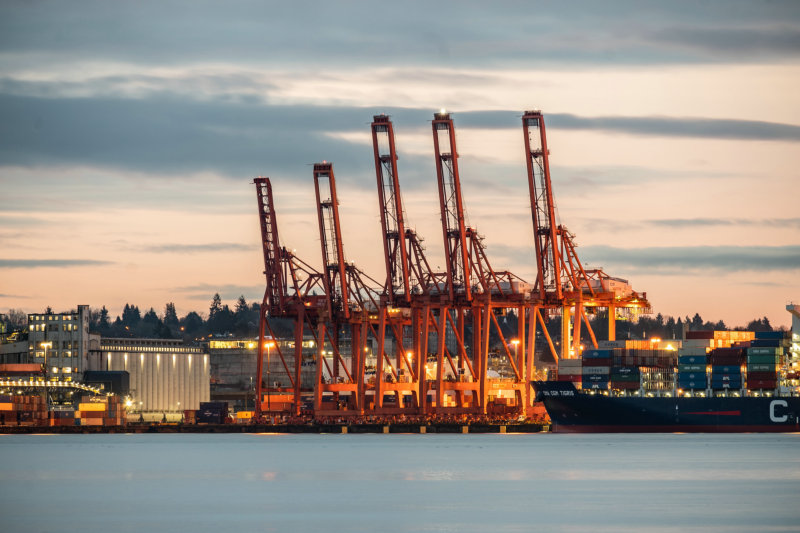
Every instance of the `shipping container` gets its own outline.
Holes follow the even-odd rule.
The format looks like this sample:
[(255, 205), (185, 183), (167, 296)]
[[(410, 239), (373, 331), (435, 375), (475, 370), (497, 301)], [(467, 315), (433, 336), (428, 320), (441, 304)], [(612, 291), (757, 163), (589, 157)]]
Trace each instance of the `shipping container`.
[(686, 372), (700, 372), (705, 373), (707, 370), (707, 366), (703, 364), (682, 364), (677, 367), (680, 373)]
[(754, 332), (755, 338), (757, 340), (782, 340), (787, 338), (787, 332), (781, 331), (762, 331), (758, 332)]
[(593, 374), (603, 374), (608, 375), (610, 372), (610, 366), (586, 366), (582, 368), (582, 375)]
[(640, 381), (621, 381), (613, 380), (609, 382), (609, 387), (613, 389), (628, 390), (638, 390), (640, 387)]
[(699, 380), (678, 380), (678, 388), (682, 389), (703, 390), (707, 388), (707, 381), (703, 379)]
[(679, 356), (678, 360), (679, 364), (686, 364), (705, 365), (707, 362), (707, 358), (705, 354), (701, 355), (683, 355)]
[(773, 370), (774, 371), (768, 372), (770, 371), (762, 372), (748, 372), (747, 377), (748, 382), (751, 380), (773, 380), (777, 379), (777, 372)]
[(774, 356), (782, 355), (784, 350), (780, 347), (751, 347), (747, 349), (747, 356), (756, 355), (776, 355)]
[(775, 364), (765, 363), (747, 363), (747, 370), (748, 374), (756, 372), (769, 372), (776, 373), (778, 366)]
[(609, 359), (612, 355), (612, 349), (593, 349), (591, 350), (585, 350), (582, 355), (583, 359)]
[(712, 365), (717, 366), (727, 366), (740, 365), (744, 360), (742, 357), (730, 355), (711, 355), (708, 362)]
[(709, 340), (715, 338), (715, 331), (686, 331), (685, 335), (685, 339), (690, 340)]
[(777, 379), (773, 379), (753, 380), (748, 379), (746, 385), (748, 389), (775, 389), (777, 386)]
[(582, 364), (583, 367), (608, 366), (611, 366), (613, 360), (609, 357), (610, 358), (599, 358), (583, 359)]
[(775, 365), (780, 363), (780, 356), (776, 355), (748, 355), (746, 360), (748, 364), (771, 364)]
[(79, 403), (78, 409), (83, 412), (96, 411), (106, 412), (108, 406), (104, 403), (96, 403)]
[(715, 365), (711, 367), (711, 371), (712, 375), (719, 374), (719, 375), (726, 374), (741, 374), (742, 369), (740, 365)]
[(774, 347), (778, 348), (784, 346), (784, 341), (781, 339), (755, 339), (750, 343), (751, 348), (760, 347)]

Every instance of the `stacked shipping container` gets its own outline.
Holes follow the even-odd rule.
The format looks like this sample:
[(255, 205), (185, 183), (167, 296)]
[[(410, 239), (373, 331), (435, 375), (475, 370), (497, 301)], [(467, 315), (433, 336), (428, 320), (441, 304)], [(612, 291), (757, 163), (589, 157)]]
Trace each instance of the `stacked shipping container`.
[(124, 406), (119, 396), (84, 396), (79, 404), (77, 409), (74, 414), (74, 424), (80, 426), (120, 426), (125, 424), (125, 413)]
[(558, 365), (558, 381), (569, 381), (573, 383), (577, 389), (582, 387), (582, 359), (560, 359)]
[(582, 361), (582, 388), (587, 389), (606, 390), (609, 388), (610, 376), (610, 369), (612, 361), (612, 350), (608, 349), (584, 350)]
[(40, 395), (25, 395), (12, 394), (8, 395), (0, 395), (0, 425), (9, 426), (42, 426), (47, 425), (47, 407), (44, 397)]
[(749, 390), (774, 389), (778, 386), (778, 368), (783, 362), (784, 350), (788, 343), (782, 331), (773, 331), (769, 332), (755, 332), (755, 338), (747, 349), (747, 376), (746, 385)]

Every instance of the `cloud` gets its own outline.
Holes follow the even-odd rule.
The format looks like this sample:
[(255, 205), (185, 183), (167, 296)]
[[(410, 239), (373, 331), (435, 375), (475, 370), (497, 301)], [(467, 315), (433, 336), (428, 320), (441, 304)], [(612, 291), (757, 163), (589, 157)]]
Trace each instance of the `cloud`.
[(800, 270), (800, 244), (786, 246), (710, 246), (621, 248), (609, 246), (582, 246), (579, 251), (581, 259), (584, 263), (623, 266), (628, 270), (634, 269), (651, 273), (674, 274), (685, 274), (690, 271), (740, 272), (745, 271), (759, 272)]
[[(721, 139), (792, 141), (800, 141), (800, 126), (762, 121), (727, 119), (716, 119), (697, 117), (669, 117), (665, 116), (633, 117), (621, 116), (585, 117), (562, 113), (548, 113), (544, 115), (546, 126), (555, 129), (604, 131), (636, 135)], [(521, 126), (521, 111), (500, 110), (498, 111), (472, 111), (457, 114), (457, 125), (463, 127), (500, 128), (517, 128)]]
[(295, 174), (309, 164), (326, 159), (358, 168), (369, 168), (368, 149), (323, 135), (325, 131), (347, 125), (369, 129), (364, 123), (371, 118), (372, 111), (367, 109), (302, 106), (262, 106), (216, 102), (195, 102), (169, 96), (139, 100), (102, 98), (88, 99), (68, 98), (50, 99), (0, 95), (0, 114), (5, 118), (0, 124), (0, 159), (7, 165), (33, 166), (66, 164), (110, 167), (181, 175), (189, 172), (212, 171), (229, 176), (251, 176), (269, 172)]
[(727, 2), (632, 2), (624, 0), (600, 4), (587, 0), (559, 4), (503, 2), (491, 6), (477, 1), (431, 3), (420, 0), (376, 6), (368, 2), (320, 3), (309, 9), (306, 4), (247, 1), (236, 2), (236, 8), (210, 1), (193, 2), (191, 10), (181, 1), (138, 2), (133, 4), (84, 0), (67, 4), (56, 2), (0, 2), (0, 49), (23, 62), (32, 58), (57, 64), (81, 58), (94, 61), (111, 60), (164, 65), (190, 61), (262, 63), (277, 64), (305, 63), (328, 68), (373, 62), (383, 64), (440, 64), (469, 65), (492, 63), (534, 65), (544, 63), (589, 63), (602, 64), (740, 60), (764, 56), (797, 57), (797, 6), (791, 1), (753, 2), (734, 0)]
[[(214, 101), (200, 102), (163, 94), (142, 99), (105, 98), (38, 98), (0, 94), (0, 159), (6, 165), (30, 166), (79, 165), (116, 168), (178, 175), (208, 171), (227, 176), (251, 176), (268, 173), (295, 176), (306, 171), (306, 165), (325, 159), (346, 167), (349, 171), (341, 174), (344, 181), (371, 175), (370, 150), (365, 146), (327, 135), (329, 131), (367, 131), (373, 113), (386, 112), (394, 116), (399, 127), (412, 122), (417, 128), (430, 120), (431, 110), (423, 109), (259, 105)], [(555, 128), (603, 130), (634, 134), (719, 138), (775, 140), (800, 140), (800, 126), (753, 121), (654, 117), (612, 117), (590, 118), (553, 113), (545, 118)], [(519, 128), (519, 111), (462, 112), (455, 116), (457, 127), (488, 127)], [(429, 168), (430, 157), (404, 156), (403, 169)]]
[(15, 268), (69, 268), (74, 267), (97, 266), (109, 265), (114, 263), (109, 261), (95, 260), (54, 259), (0, 259), (0, 268), (4, 268), (8, 269)]
[(189, 286), (177, 287), (168, 289), (170, 292), (182, 294), (186, 298), (192, 300), (199, 300), (211, 302), (214, 294), (219, 293), (224, 303), (228, 301), (235, 303), (239, 296), (244, 295), (250, 304), (256, 301), (260, 302), (264, 293), (264, 285), (258, 285), (213, 284), (202, 283)]
[(743, 226), (756, 227), (760, 226), (779, 227), (800, 227), (800, 218), (782, 218), (760, 219), (740, 219), (718, 218), (687, 218), (683, 219), (661, 219), (645, 220), (640, 223), (657, 227), (686, 228), (716, 226)]
[(236, 243), (208, 243), (206, 244), (172, 244), (150, 245), (138, 247), (141, 251), (155, 253), (173, 253), (184, 254), (205, 253), (209, 252), (214, 253), (228, 251), (249, 251), (257, 248), (253, 245), (248, 245)]

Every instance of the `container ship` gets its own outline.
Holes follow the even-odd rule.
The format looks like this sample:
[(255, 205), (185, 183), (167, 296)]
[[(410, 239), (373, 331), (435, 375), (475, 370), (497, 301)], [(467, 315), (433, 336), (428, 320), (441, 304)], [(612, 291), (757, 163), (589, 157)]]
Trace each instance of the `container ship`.
[(606, 341), (596, 350), (585, 351), (580, 359), (565, 359), (560, 362), (556, 380), (533, 382), (537, 400), (543, 402), (556, 432), (800, 432), (800, 385), (798, 373), (800, 358), (796, 343), (793, 348), (788, 334), (780, 331), (760, 332), (687, 332), (686, 339), (648, 349), (646, 341)]

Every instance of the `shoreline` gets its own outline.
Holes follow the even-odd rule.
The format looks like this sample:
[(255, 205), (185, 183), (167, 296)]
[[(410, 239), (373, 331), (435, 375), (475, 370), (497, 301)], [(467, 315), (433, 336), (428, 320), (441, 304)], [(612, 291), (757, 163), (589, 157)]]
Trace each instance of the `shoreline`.
[(394, 423), (392, 424), (130, 424), (123, 426), (10, 426), (0, 427), (0, 434), (101, 434), (134, 433), (266, 433), (293, 434), (360, 434), (373, 433), (377, 434), (440, 433), (452, 434), (523, 433), (550, 432), (550, 426), (545, 424), (522, 423), (514, 424), (456, 424), (438, 423), (430, 424)]

